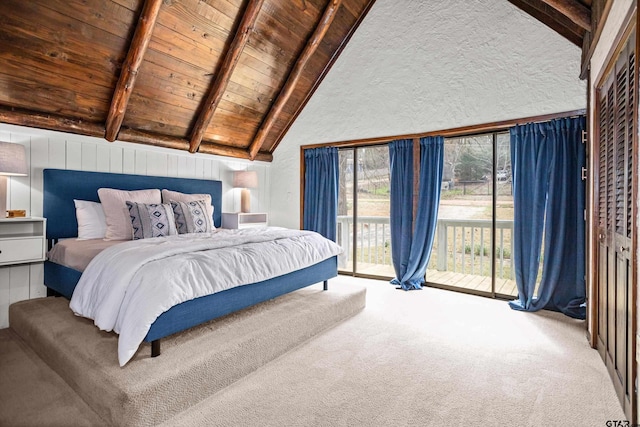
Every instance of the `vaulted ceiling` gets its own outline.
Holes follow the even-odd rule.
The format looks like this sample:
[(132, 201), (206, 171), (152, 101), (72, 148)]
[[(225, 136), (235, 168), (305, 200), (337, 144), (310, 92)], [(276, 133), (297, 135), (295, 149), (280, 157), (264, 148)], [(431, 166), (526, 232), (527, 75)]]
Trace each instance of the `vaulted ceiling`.
[[(234, 157), (269, 161), (278, 144), (376, 0), (1, 0), (0, 8), (0, 122), (50, 129), (104, 138)], [(591, 29), (591, 0), (508, 0), (580, 47)]]

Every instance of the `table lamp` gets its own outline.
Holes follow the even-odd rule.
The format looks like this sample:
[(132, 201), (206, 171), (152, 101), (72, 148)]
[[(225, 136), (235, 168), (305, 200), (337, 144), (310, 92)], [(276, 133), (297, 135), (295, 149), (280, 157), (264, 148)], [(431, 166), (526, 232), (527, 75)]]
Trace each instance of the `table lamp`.
[(257, 188), (258, 184), (257, 179), (257, 171), (235, 171), (234, 174), (233, 184), (234, 188), (241, 188), (241, 212), (246, 213), (250, 212), (250, 188)]

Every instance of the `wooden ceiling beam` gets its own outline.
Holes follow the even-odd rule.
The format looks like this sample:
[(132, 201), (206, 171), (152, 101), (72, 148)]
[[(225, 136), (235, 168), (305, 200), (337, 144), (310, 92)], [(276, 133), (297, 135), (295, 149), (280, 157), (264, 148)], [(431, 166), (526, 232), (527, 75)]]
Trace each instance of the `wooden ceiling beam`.
[(226, 89), (233, 72), (239, 60), (241, 54), (253, 29), (264, 0), (250, 0), (245, 9), (242, 19), (230, 45), (220, 69), (209, 90), (208, 94), (192, 130), (191, 134), (189, 151), (194, 154), (199, 148), (205, 132), (211, 121), (218, 105)]
[(0, 122), (14, 125), (45, 129), (84, 135), (101, 138), (104, 138), (104, 129), (102, 124), (64, 117), (53, 114), (0, 106)]
[[(199, 154), (208, 154), (226, 156), (234, 157), (242, 159), (249, 159), (248, 152), (243, 148), (237, 148), (216, 144), (208, 143), (200, 146)], [(255, 158), (250, 160), (255, 160), (269, 162), (273, 161), (273, 155), (270, 153), (259, 153)]]
[[(76, 134), (100, 138), (104, 137), (104, 129), (102, 124), (67, 118), (51, 114), (13, 108), (0, 107), (0, 122), (4, 123)], [(117, 137), (119, 141), (135, 143), (187, 151), (190, 142), (185, 138), (175, 137), (131, 129), (122, 129)], [(245, 159), (249, 159), (248, 153), (245, 149), (217, 144), (208, 143), (201, 147), (200, 153)], [(272, 155), (268, 153), (260, 153), (255, 159), (268, 162), (272, 161)]]
[(591, 31), (591, 10), (577, 0), (541, 0), (546, 4), (566, 17), (586, 31)]
[[(189, 141), (185, 138), (176, 137), (131, 129), (121, 129), (118, 140), (123, 141), (140, 143), (154, 146), (188, 151), (189, 145)], [(210, 143), (201, 146), (200, 153), (245, 159), (249, 158), (246, 149)], [(268, 161), (272, 161), (272, 156), (269, 154), (260, 156), (259, 160)]]
[(272, 127), (278, 118), (291, 95), (294, 91), (297, 83), (300, 78), (307, 63), (313, 55), (328, 30), (336, 15), (337, 10), (341, 4), (341, 0), (330, 0), (320, 20), (313, 33), (299, 57), (276, 99), (265, 118), (249, 148), (248, 153), (251, 160), (255, 159), (265, 140)]
[(113, 96), (106, 122), (104, 138), (112, 142), (116, 140), (122, 124), (130, 97), (138, 75), (138, 71), (143, 59), (154, 29), (158, 14), (164, 0), (146, 0), (142, 11), (126, 58), (122, 66), (121, 72)]

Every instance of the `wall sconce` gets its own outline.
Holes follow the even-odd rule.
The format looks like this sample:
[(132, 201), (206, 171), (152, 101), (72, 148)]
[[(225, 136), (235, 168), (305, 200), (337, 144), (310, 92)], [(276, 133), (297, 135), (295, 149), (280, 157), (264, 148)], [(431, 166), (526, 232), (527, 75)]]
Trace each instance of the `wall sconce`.
[(257, 171), (235, 171), (233, 178), (233, 188), (242, 188), (241, 195), (241, 212), (246, 213), (250, 212), (250, 188), (257, 188), (258, 184), (257, 175)]
[(0, 142), (0, 218), (5, 218), (7, 215), (7, 176), (28, 176), (25, 147), (23, 145), (19, 144), (4, 142)]

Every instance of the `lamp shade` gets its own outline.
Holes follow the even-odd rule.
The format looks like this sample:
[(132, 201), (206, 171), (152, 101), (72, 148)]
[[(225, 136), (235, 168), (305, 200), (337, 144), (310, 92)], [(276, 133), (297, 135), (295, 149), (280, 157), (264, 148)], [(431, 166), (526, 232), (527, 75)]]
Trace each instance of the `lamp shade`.
[(23, 145), (19, 144), (4, 142), (0, 142), (0, 175), (9, 176), (28, 176), (25, 147)]
[(235, 171), (233, 179), (233, 186), (236, 188), (257, 188), (258, 184), (257, 175), (257, 171)]

